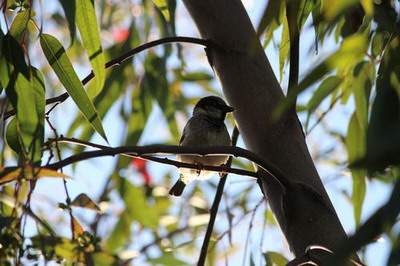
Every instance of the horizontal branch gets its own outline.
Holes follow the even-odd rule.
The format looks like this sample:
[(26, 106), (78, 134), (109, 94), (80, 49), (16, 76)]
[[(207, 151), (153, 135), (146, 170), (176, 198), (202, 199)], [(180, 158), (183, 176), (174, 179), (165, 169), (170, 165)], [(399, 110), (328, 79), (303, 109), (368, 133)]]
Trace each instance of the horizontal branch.
[(172, 165), (181, 168), (199, 169), (213, 171), (230, 173), (250, 176), (258, 178), (258, 173), (224, 166), (219, 166), (199, 165), (184, 163), (165, 158), (152, 157), (154, 156), (182, 154), (204, 156), (230, 155), (247, 159), (260, 167), (278, 181), (284, 188), (290, 183), (277, 167), (270, 163), (266, 162), (257, 155), (245, 149), (239, 147), (225, 146), (202, 147), (184, 146), (162, 145), (134, 146), (109, 147), (84, 141), (79, 140), (72, 138), (66, 138), (61, 136), (60, 138), (50, 140), (46, 144), (47, 146), (54, 142), (69, 143), (82, 145), (101, 149), (102, 150), (89, 151), (83, 152), (79, 154), (73, 155), (55, 163), (47, 165), (46, 168), (58, 169), (74, 163), (92, 158), (107, 156), (124, 155), (136, 157), (140, 157), (144, 159)]
[[(204, 46), (208, 46), (210, 45), (209, 41), (203, 39), (197, 38), (176, 36), (174, 37), (169, 37), (163, 38), (146, 43), (132, 49), (118, 57), (109, 61), (105, 65), (105, 69), (109, 68), (113, 66), (118, 66), (128, 59), (132, 57), (136, 54), (143, 51), (148, 49), (162, 44), (173, 43), (179, 42), (180, 43), (189, 43), (198, 44)], [(61, 103), (65, 101), (70, 95), (66, 92), (58, 96), (52, 98), (46, 99), (46, 105), (54, 103)], [(82, 80), (82, 84), (85, 85), (92, 79), (94, 78), (94, 72), (92, 71)], [(11, 110), (6, 112), (4, 116), (4, 120), (6, 120), (10, 117), (16, 114), (15, 110)]]

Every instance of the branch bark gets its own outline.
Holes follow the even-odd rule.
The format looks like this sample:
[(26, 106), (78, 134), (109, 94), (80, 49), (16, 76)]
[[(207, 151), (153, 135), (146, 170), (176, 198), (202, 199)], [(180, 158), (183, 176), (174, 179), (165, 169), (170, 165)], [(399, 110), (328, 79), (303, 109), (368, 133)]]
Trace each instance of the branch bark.
[(266, 195), (290, 246), (296, 256), (303, 254), (309, 245), (320, 245), (333, 249), (347, 237), (320, 179), (308, 150), (295, 113), (289, 112), (277, 122), (273, 121), (271, 114), (276, 106), (284, 97), (282, 90), (275, 76), (263, 49), (259, 41), (255, 46), (256, 35), (250, 20), (240, 0), (183, 0), (199, 30), (202, 37), (224, 48), (211, 50), (209, 54), (214, 65), (214, 69), (221, 81), (224, 93), (228, 101), (235, 109), (234, 116), (247, 148), (265, 160), (274, 164), (292, 184), (301, 184), (285, 192), (274, 179), (261, 177), (262, 188)]

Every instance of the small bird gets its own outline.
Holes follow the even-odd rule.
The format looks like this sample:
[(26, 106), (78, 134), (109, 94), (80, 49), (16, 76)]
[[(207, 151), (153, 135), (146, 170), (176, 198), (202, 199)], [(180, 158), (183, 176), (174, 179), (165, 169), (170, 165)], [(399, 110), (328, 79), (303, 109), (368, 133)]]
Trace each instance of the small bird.
[[(201, 146), (201, 147), (222, 145), (220, 146), (231, 146), (231, 140), (227, 129), (224, 123), (225, 118), (227, 113), (234, 111), (234, 109), (226, 104), (225, 101), (218, 97), (214, 96), (210, 96), (200, 99), (194, 107), (193, 114), (185, 126), (183, 132), (179, 145), (184, 146)], [(179, 196), (181, 195), (186, 185), (193, 180), (203, 180), (208, 178), (213, 172), (210, 171), (184, 168), (179, 169), (180, 176), (178, 180), (169, 192), (170, 195)], [(177, 155), (177, 161), (188, 163), (196, 164), (200, 166), (205, 165), (219, 166), (225, 164), (227, 161), (229, 156), (223, 155), (214, 156), (182, 155)]]

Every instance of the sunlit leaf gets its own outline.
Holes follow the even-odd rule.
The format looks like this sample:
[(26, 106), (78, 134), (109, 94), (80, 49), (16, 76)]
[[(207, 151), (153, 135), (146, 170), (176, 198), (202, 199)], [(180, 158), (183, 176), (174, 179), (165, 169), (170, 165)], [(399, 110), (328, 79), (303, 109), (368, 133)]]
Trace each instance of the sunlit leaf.
[(91, 209), (96, 211), (100, 211), (100, 209), (94, 201), (87, 195), (83, 193), (80, 193), (71, 203), (71, 205), (74, 206)]
[(373, 83), (375, 79), (375, 67), (373, 63), (369, 62), (360, 62), (355, 68), (353, 72), (353, 76), (351, 84), (351, 87), (354, 94), (354, 98), (355, 102), (357, 118), (360, 124), (361, 129), (365, 131), (368, 121), (368, 117), (369, 103), (370, 93)]
[(270, 36), (268, 37), (270, 38), (267, 37), (267, 43), (272, 36), (273, 31), (281, 24), (281, 21), (284, 15), (283, 11), (285, 10), (285, 2), (283, 1), (268, 1), (267, 5), (262, 16), (260, 23), (257, 29), (257, 35), (260, 36), (266, 29), (267, 31), (266, 36)]
[(307, 108), (309, 112), (313, 112), (327, 96), (337, 88), (341, 84), (342, 80), (342, 79), (336, 76), (329, 76), (324, 80), (313, 94), (312, 98), (311, 98), (307, 104)]
[(73, 232), (74, 238), (78, 238), (80, 236), (84, 233), (84, 229), (83, 228), (76, 218), (73, 216), (71, 216), (71, 225), (73, 229)]
[[(366, 144), (366, 130), (365, 132), (366, 125), (361, 126), (356, 114), (357, 113), (353, 113), (348, 128), (346, 140), (346, 144), (348, 155), (348, 161), (351, 163), (365, 156)], [(357, 226), (360, 224), (361, 215), (362, 211), (362, 206), (364, 201), (366, 189), (366, 170), (362, 169), (351, 169), (353, 180), (352, 202), (353, 204), (355, 221)]]
[(21, 142), (19, 142), (22, 146), (25, 154), (31, 153), (31, 158), (34, 162), (41, 160), (41, 147), (44, 140), (44, 122), (45, 100), (44, 80), (41, 74), (37, 69), (31, 68), (30, 75), (27, 77), (20, 73), (16, 76), (15, 80), (10, 81), (6, 90), (7, 95), (16, 111), (17, 123), (16, 127), (18, 136), (21, 138)]
[(161, 11), (163, 15), (166, 20), (166, 21), (170, 21), (170, 14), (168, 6), (168, 0), (152, 0), (152, 1), (157, 8)]
[(77, 105), (80, 110), (98, 133), (106, 140), (107, 140), (100, 118), (97, 112), (85, 91), (82, 84), (74, 70), (72, 65), (63, 47), (55, 37), (47, 34), (41, 34), (40, 41), (43, 51), (49, 63), (73, 100)]
[(87, 92), (90, 98), (97, 96), (101, 91), (103, 87), (105, 79), (105, 61), (100, 40), (99, 28), (97, 23), (97, 19), (95, 11), (94, 2), (91, 0), (75, 0), (75, 21), (81, 37), (83, 45), (86, 50), (88, 54), (93, 71), (95, 76), (93, 80), (89, 84), (88, 90)]
[(371, 16), (373, 15), (374, 7), (374, 1), (372, 0), (360, 0), (360, 2), (366, 14), (366, 15)]
[(298, 86), (294, 88), (276, 109), (274, 115), (277, 117), (287, 109), (298, 95), (331, 71), (336, 70), (342, 74), (347, 74), (348, 71), (353, 69), (356, 64), (364, 57), (368, 46), (367, 37), (363, 34), (356, 34), (345, 39), (339, 49), (318, 65), (300, 82)]
[(11, 167), (3, 169), (0, 173), (0, 184), (4, 184), (13, 181), (18, 180), (16, 179), (24, 177), (23, 178), (28, 180), (37, 179), (45, 177), (64, 178), (69, 178), (68, 176), (62, 173), (52, 169), (38, 167), (26, 166), (24, 168), (18, 167)]
[(279, 66), (280, 80), (282, 80), (283, 74), (283, 69), (288, 57), (290, 47), (289, 30), (289, 26), (286, 18), (284, 18), (283, 21), (283, 27), (279, 49)]
[(347, 9), (348, 8), (360, 2), (357, 0), (326, 0), (321, 2), (323, 3), (322, 7), (322, 11), (327, 20), (332, 20), (335, 18)]
[(283, 266), (287, 264), (288, 262), (288, 260), (282, 255), (276, 252), (269, 251), (269, 252), (264, 253), (264, 257), (266, 262), (266, 266)]
[(14, 19), (9, 31), (9, 34), (14, 37), (17, 41), (21, 41), (21, 37), (22, 38), (28, 23), (29, 19), (30, 19), (31, 11), (27, 10), (21, 12), (20, 11)]

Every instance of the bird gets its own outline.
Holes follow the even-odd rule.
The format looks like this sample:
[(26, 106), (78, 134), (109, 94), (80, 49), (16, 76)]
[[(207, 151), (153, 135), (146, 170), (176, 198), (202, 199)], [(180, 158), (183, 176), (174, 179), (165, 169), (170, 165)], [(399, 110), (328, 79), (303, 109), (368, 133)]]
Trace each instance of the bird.
[[(224, 122), (227, 113), (233, 112), (234, 108), (226, 104), (224, 100), (216, 96), (207, 96), (199, 100), (194, 107), (192, 116), (188, 121), (184, 128), (179, 144), (181, 146), (199, 146), (203, 147), (212, 146), (231, 146), (231, 139), (225, 124)], [(182, 195), (184, 189), (187, 184), (194, 180), (203, 180), (209, 178), (213, 172), (204, 170), (196, 169), (180, 168), (179, 171), (180, 175), (178, 180), (170, 190), (169, 195), (178, 196)], [(225, 155), (218, 155), (214, 156), (210, 155), (206, 156), (194, 155), (177, 155), (176, 160), (180, 162), (195, 164), (200, 166), (205, 165), (220, 166), (226, 163), (229, 156)]]

